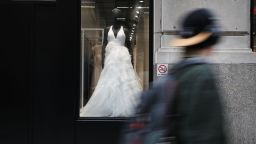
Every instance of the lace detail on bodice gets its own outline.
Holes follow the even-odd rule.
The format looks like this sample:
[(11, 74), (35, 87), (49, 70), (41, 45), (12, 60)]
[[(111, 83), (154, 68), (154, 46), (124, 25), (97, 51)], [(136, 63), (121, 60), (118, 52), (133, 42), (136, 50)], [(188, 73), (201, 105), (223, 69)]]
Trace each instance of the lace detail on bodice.
[(118, 32), (116, 38), (112, 29), (112, 26), (111, 26), (108, 33), (108, 43), (113, 42), (119, 45), (124, 45), (125, 43), (126, 36), (125, 35), (123, 28), (123, 26), (121, 26), (120, 30)]

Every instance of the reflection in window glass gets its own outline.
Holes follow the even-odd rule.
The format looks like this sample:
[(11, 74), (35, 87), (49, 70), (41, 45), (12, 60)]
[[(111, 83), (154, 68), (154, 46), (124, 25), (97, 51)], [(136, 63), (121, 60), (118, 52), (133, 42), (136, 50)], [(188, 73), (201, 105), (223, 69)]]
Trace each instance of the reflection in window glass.
[(149, 4), (148, 0), (82, 0), (81, 5), (81, 85), (80, 110), (80, 117), (127, 117), (132, 115), (136, 106), (139, 102), (140, 98), (140, 92), (148, 87), (149, 60)]

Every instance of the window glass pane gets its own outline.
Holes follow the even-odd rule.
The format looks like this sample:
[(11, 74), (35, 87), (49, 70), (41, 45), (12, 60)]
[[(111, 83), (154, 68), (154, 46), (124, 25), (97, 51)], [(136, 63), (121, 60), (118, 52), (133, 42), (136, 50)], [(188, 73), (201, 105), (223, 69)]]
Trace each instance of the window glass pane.
[(149, 82), (149, 0), (82, 0), (81, 3), (81, 85), (80, 108), (80, 117), (127, 117), (131, 116), (140, 98), (140, 92), (148, 88)]

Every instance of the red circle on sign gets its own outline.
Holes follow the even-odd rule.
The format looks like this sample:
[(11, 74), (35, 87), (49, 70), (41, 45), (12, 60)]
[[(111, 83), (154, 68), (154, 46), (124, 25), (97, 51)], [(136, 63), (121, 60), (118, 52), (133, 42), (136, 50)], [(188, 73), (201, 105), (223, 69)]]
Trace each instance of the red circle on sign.
[(160, 73), (166, 73), (167, 71), (167, 67), (164, 65), (159, 65), (158, 70)]

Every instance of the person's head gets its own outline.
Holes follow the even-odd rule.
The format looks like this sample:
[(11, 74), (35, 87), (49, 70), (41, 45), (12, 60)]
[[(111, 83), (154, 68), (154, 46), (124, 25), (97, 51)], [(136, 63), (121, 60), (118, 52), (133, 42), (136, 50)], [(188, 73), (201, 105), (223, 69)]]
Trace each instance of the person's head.
[(175, 46), (185, 47), (185, 55), (194, 55), (198, 54), (209, 55), (211, 51), (213, 45), (217, 44), (220, 38), (220, 31), (219, 27), (216, 22), (216, 18), (212, 11), (208, 9), (204, 8), (202, 8), (191, 11), (186, 15), (181, 24), (181, 30), (179, 34), (180, 38), (173, 41), (172, 45)]

